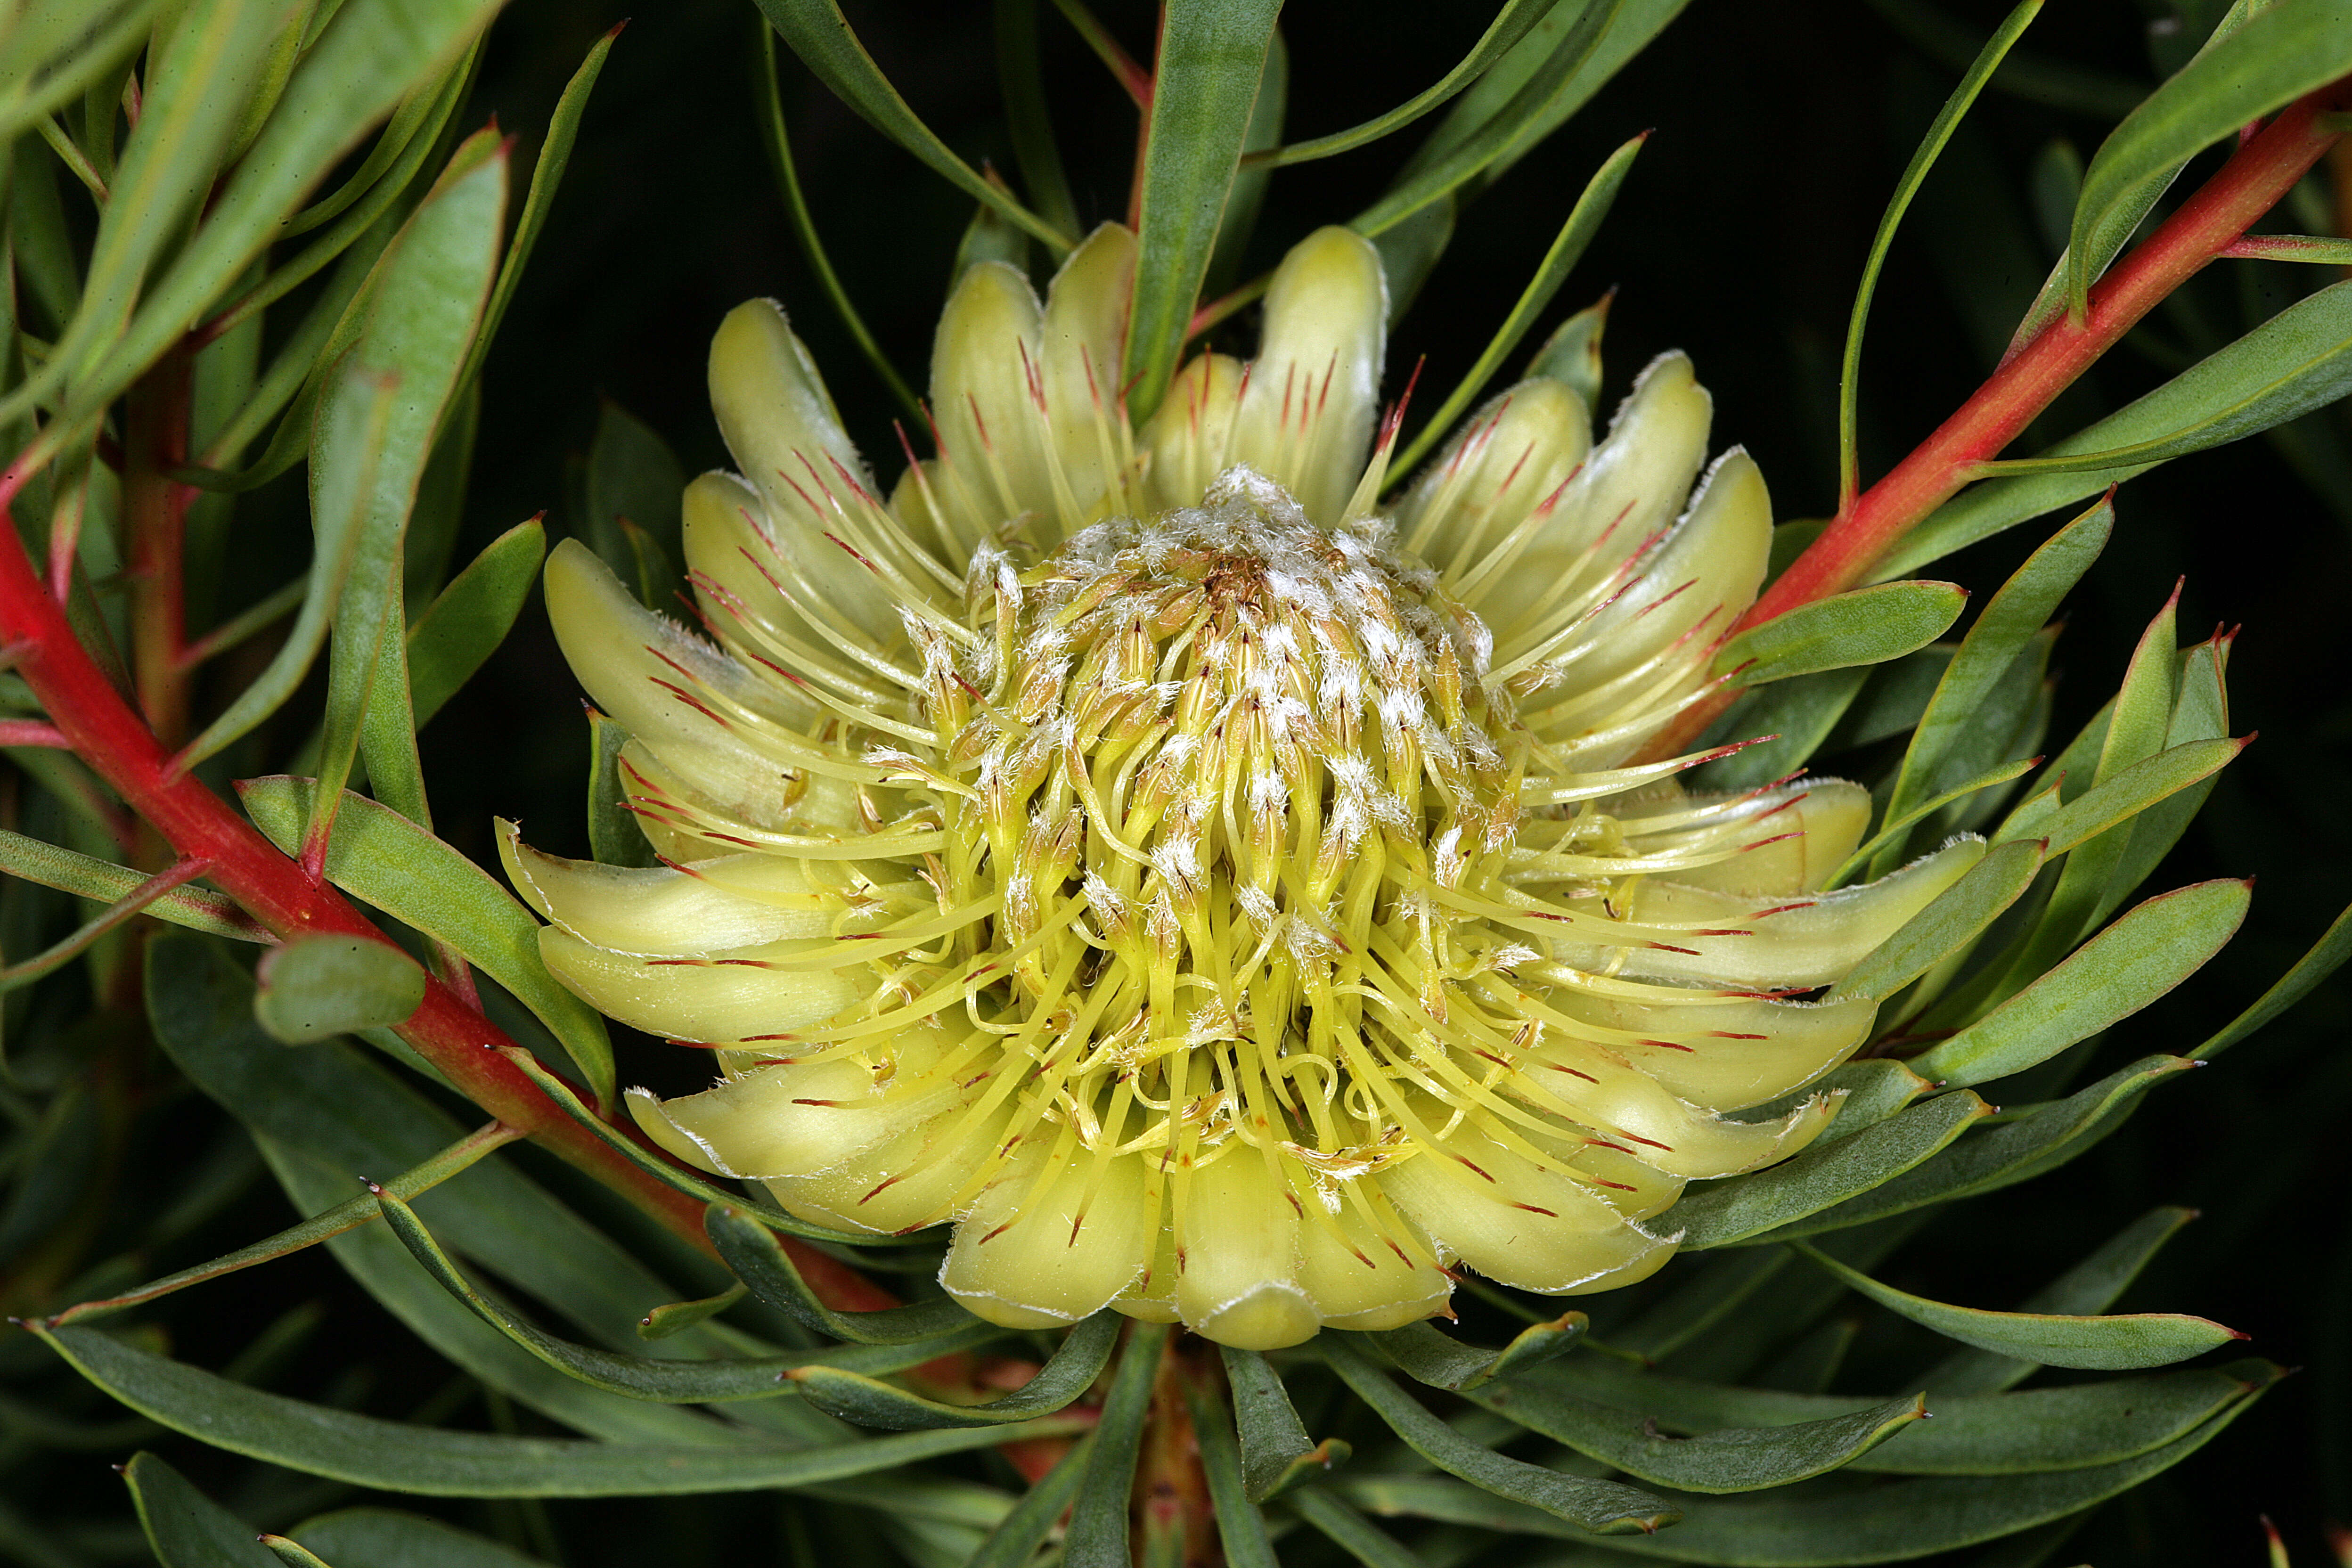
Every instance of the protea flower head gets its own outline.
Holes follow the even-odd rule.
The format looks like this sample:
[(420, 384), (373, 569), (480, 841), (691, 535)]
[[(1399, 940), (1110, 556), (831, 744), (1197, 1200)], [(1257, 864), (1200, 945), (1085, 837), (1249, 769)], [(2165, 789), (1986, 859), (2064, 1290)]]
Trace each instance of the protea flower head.
[(939, 326), (930, 384), (938, 448), (882, 497), (780, 309), (747, 303), (720, 327), (709, 361), (716, 415), (743, 475), (707, 474), (686, 492), (685, 546), (704, 637), (642, 607), (576, 543), (550, 562), (546, 598), (565, 654), (593, 700), (634, 737), (622, 756), (632, 803), (664, 865), (643, 870), (552, 858), (503, 836), (510, 877), (543, 916), (547, 964), (595, 1006), (644, 1030), (717, 1049), (718, 1085), (667, 1102), (634, 1090), (635, 1118), (667, 1149), (709, 1172), (759, 1182), (795, 1215), (884, 1235), (953, 1222), (941, 1284), (983, 1319), (1034, 1329), (1113, 1309), (1255, 1349), (1299, 1342), (1324, 1326), (1383, 1330), (1444, 1311), (1458, 1267), (1537, 1292), (1591, 1292), (1644, 1278), (1675, 1249), (1656, 1217), (1685, 1185), (1784, 1158), (1824, 1127), (1833, 1093), (1748, 1121), (1726, 1114), (1790, 1097), (1842, 1062), (1869, 1034), (1872, 1005), (1794, 999), (1837, 979), (1981, 852), (1965, 840), (1869, 887), (1817, 892), (1864, 829), (1866, 792), (1822, 781), (1708, 796), (1675, 782), (1696, 757), (1639, 761), (1651, 740), (1711, 689), (1710, 659), (1764, 576), (1772, 512), (1757, 465), (1736, 448), (1705, 469), (1710, 402), (1679, 353), (1650, 364), (1598, 447), (1572, 388), (1532, 378), (1490, 401), (1391, 509), (1381, 504), (1390, 446), (1375, 438), (1386, 300), (1376, 254), (1349, 232), (1327, 228), (1294, 248), (1271, 282), (1257, 358), (1196, 357), (1140, 429), (1126, 417), (1118, 376), (1136, 241), (1108, 226), (1070, 256), (1042, 310), (1018, 271), (991, 262), (965, 274)]

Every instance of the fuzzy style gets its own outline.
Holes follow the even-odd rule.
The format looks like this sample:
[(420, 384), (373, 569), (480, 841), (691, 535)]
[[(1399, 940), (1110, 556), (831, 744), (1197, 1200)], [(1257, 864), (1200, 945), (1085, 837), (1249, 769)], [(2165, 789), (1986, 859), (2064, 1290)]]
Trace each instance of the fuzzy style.
[(668, 1102), (634, 1090), (635, 1119), (661, 1146), (710, 1173), (761, 1183), (793, 1215), (867, 1236), (953, 1223), (941, 1284), (983, 1319), (1038, 1329), (1112, 1309), (1257, 1350), (1443, 1314), (1460, 1268), (1539, 1293), (1597, 1291), (1647, 1277), (1678, 1239), (1653, 1222), (1691, 1182), (1754, 1169), (1801, 1149), (1836, 1112), (1836, 1094), (1804, 1091), (1869, 1037), (1871, 1003), (1795, 999), (1834, 982), (1982, 854), (1967, 839), (1864, 888), (1819, 891), (1866, 827), (1866, 792), (1815, 780), (1727, 796), (1686, 792), (1676, 775), (1718, 752), (1644, 761), (1644, 746), (1721, 688), (1711, 661), (1765, 574), (1772, 511), (1757, 466), (1737, 448), (1705, 468), (1710, 402), (1679, 353), (1651, 364), (1597, 447), (1582, 400), (1560, 380), (1524, 380), (1481, 409), (1390, 510), (1381, 506), (1395, 420), (1376, 433), (1386, 298), (1372, 248), (1339, 228), (1310, 236), (1275, 275), (1255, 361), (1201, 355), (1139, 429), (1117, 395), (1135, 239), (1108, 226), (1070, 256), (1042, 310), (1016, 270), (990, 262), (966, 273), (940, 323), (931, 377), (939, 449), (882, 500), (781, 310), (755, 301), (728, 317), (710, 354), (713, 405), (743, 476), (705, 475), (686, 494), (685, 546), (707, 641), (641, 605), (577, 543), (550, 561), (546, 598), (566, 656), (594, 700), (633, 737), (622, 756), (630, 803), (663, 865), (641, 870), (553, 858), (501, 832), (509, 875), (540, 913), (551, 972), (614, 1018), (717, 1053), (718, 1085)]

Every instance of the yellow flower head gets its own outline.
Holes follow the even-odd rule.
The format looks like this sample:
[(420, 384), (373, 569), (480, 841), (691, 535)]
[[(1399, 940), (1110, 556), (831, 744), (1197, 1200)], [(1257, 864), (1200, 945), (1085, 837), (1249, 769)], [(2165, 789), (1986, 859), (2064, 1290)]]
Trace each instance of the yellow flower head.
[(718, 1051), (719, 1085), (669, 1102), (633, 1091), (636, 1120), (666, 1148), (817, 1222), (886, 1235), (953, 1221), (941, 1283), (982, 1318), (1022, 1328), (1066, 1323), (1107, 1307), (1255, 1349), (1297, 1343), (1323, 1326), (1388, 1329), (1444, 1310), (1457, 1264), (1535, 1292), (1590, 1292), (1646, 1277), (1676, 1242), (1648, 1224), (1690, 1181), (1752, 1169), (1802, 1147), (1835, 1109), (1830, 1094), (1755, 1121), (1723, 1114), (1790, 1096), (1842, 1062), (1869, 1033), (1873, 1005), (1787, 999), (1834, 981), (1981, 853), (1967, 840), (1865, 889), (1815, 892), (1864, 831), (1865, 792), (1821, 781), (1723, 796), (1685, 793), (1674, 776), (1698, 758), (1637, 763), (1643, 746), (1712, 688), (1709, 659), (1764, 576), (1772, 514), (1757, 466), (1735, 448), (1704, 474), (1710, 402), (1679, 353), (1651, 364), (1598, 447), (1576, 392), (1538, 377), (1488, 403), (1391, 510), (1381, 508), (1388, 445), (1373, 448), (1386, 300), (1375, 253), (1344, 229), (1310, 236), (1275, 275), (1257, 359), (1195, 358), (1148, 424), (1131, 428), (1117, 382), (1136, 242), (1113, 226), (1072, 254), (1041, 310), (1024, 278), (1001, 263), (970, 269), (940, 323), (931, 377), (939, 449), (881, 499), (804, 350), (772, 303), (745, 304), (720, 327), (709, 367), (717, 417), (745, 477), (705, 475), (686, 493), (685, 548), (709, 642), (637, 605), (587, 550), (566, 544), (549, 563), (547, 602), (566, 656), (595, 700), (634, 737), (622, 757), (633, 803), (665, 866), (639, 870), (555, 859), (504, 837), (509, 875), (544, 917), (549, 967), (614, 1018)]

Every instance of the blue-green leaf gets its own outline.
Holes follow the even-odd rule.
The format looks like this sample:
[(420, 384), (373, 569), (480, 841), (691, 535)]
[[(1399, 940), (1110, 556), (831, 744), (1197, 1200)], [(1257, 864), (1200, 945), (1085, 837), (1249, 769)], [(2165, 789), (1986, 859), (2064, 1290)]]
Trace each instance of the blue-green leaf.
[(270, 1551), (257, 1542), (253, 1528), (207, 1499), (173, 1468), (152, 1453), (141, 1452), (121, 1470), (149, 1542), (163, 1568), (277, 1568)]
[[(1084, 1394), (1103, 1372), (1125, 1319), (1103, 1310), (1073, 1327), (1043, 1367), (1024, 1386), (981, 1405), (949, 1405), (879, 1382), (875, 1375), (832, 1357), (794, 1370), (790, 1378), (811, 1405), (860, 1426), (895, 1430), (996, 1426), (1058, 1413)], [(975, 1322), (952, 1332), (960, 1343), (988, 1337), (986, 1325)], [(919, 1364), (938, 1352), (906, 1357), (906, 1364)]]
[(535, 584), (545, 548), (544, 529), (536, 518), (500, 534), (439, 594), (408, 630), (406, 637), (411, 707), (419, 730), (457, 692), (503, 641)]
[(900, 1434), (806, 1447), (752, 1442), (727, 1447), (666, 1447), (489, 1435), (385, 1421), (266, 1393), (139, 1349), (97, 1329), (31, 1330), (93, 1384), (134, 1410), (205, 1443), (291, 1469), (379, 1489), (448, 1497), (579, 1497), (640, 1496), (798, 1488), (888, 1469), (1003, 1441), (1067, 1435), (1076, 1424), (1053, 1419), (1022, 1426)]
[(1133, 1324), (1094, 1432), (1065, 1538), (1064, 1560), (1069, 1568), (1129, 1568), (1129, 1500), (1151, 1394), (1170, 1332), (1167, 1326), (1139, 1321)]
[(2169, 1364), (2247, 1336), (2206, 1319), (2178, 1313), (2146, 1313), (2104, 1316), (2031, 1312), (2001, 1312), (1936, 1302), (1882, 1284), (1801, 1241), (1791, 1245), (1834, 1278), (1906, 1320), (1973, 1347), (2054, 1366), (2099, 1370), (2136, 1370)]
[(545, 1568), (541, 1563), (494, 1541), (416, 1514), (379, 1508), (352, 1508), (315, 1517), (293, 1527), (289, 1533), (332, 1568)]

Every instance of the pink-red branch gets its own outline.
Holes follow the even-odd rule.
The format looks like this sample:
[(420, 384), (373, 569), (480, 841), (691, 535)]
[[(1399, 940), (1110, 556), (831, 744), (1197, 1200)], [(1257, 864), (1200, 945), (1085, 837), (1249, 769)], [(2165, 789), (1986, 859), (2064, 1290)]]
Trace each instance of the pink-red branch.
[[(174, 768), (172, 753), (89, 657), (28, 558), (5, 506), (0, 504), (0, 643), (16, 650), (16, 670), (39, 697), (56, 731), (183, 858), (206, 862), (205, 876), (274, 934), (328, 933), (388, 940), (332, 887), (310, 882), (297, 866), (201, 781)], [(688, 1240), (706, 1248), (699, 1202), (641, 1171), (555, 1107), (499, 1053), (514, 1043), (439, 980), (429, 980), (424, 1002), (398, 1033), (475, 1103), (625, 1194)], [(788, 1237), (783, 1243), (814, 1290), (838, 1310), (872, 1310), (895, 1304), (895, 1299), (840, 1262)]]
[[(2007, 359), (1968, 401), (1908, 456), (1842, 510), (1818, 539), (1759, 597), (1733, 629), (1743, 629), (1856, 585), (1894, 544), (1969, 483), (1979, 465), (1996, 458), (2058, 396), (2162, 300), (2235, 245), (2247, 228), (2276, 205), (2342, 135), (2342, 110), (2352, 102), (2352, 78), (2300, 99), (2241, 142), (2222, 168), (2091, 289), (2084, 314), (2062, 313)], [(1736, 686), (1696, 706), (1650, 746), (1651, 755), (1670, 755), (1686, 748), (1738, 695)]]

